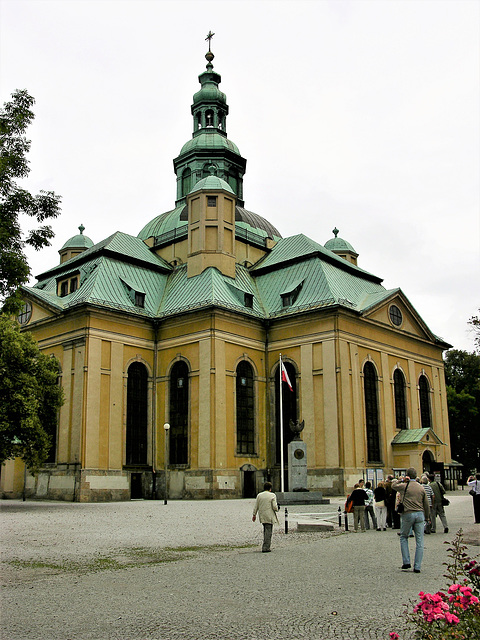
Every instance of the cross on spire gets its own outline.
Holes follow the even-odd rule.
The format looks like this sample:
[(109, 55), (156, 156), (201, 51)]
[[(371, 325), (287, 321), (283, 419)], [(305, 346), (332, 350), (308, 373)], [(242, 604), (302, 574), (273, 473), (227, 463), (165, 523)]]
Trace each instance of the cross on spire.
[(212, 30), (209, 30), (209, 32), (205, 40), (208, 40), (209, 44), (209, 52), (211, 52), (211, 40), (215, 34), (210, 31)]

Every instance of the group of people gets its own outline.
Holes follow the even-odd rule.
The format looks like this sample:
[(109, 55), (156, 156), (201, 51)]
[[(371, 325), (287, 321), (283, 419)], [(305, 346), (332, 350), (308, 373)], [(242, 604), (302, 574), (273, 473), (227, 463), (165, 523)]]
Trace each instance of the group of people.
[(436, 520), (438, 515), (444, 528), (444, 534), (449, 532), (444, 507), (447, 502), (444, 497), (445, 490), (442, 484), (436, 480), (434, 474), (425, 474), (419, 479), (414, 468), (409, 468), (405, 476), (396, 479), (388, 475), (386, 482), (380, 482), (373, 492), (370, 483), (360, 479), (347, 499), (346, 505), (352, 502), (354, 511), (354, 530), (358, 531), (359, 525), (362, 532), (369, 528), (369, 519), (378, 531), (386, 531), (387, 526), (400, 529), (399, 533), (403, 564), (401, 569), (406, 570), (411, 568), (408, 537), (416, 537), (416, 548), (413, 571), (419, 573), (422, 561), (424, 544), (424, 533), (436, 533)]
[[(438, 515), (444, 528), (444, 534), (449, 532), (444, 506), (449, 503), (445, 498), (445, 489), (433, 474), (425, 473), (421, 478), (417, 477), (416, 469), (411, 466), (403, 477), (396, 478), (388, 475), (386, 481), (379, 482), (377, 487), (372, 491), (371, 483), (360, 479), (347, 499), (347, 504), (353, 504), (354, 529), (357, 533), (359, 526), (362, 532), (370, 528), (370, 522), (376, 531), (386, 531), (387, 526), (399, 529), (400, 543), (403, 564), (401, 568), (405, 571), (411, 569), (411, 562), (408, 541), (409, 537), (415, 537), (416, 544), (413, 568), (414, 573), (420, 573), (424, 547), (424, 533), (436, 533), (436, 520)], [(257, 495), (251, 520), (256, 521), (257, 513), (264, 530), (262, 552), (270, 552), (273, 525), (278, 523), (277, 514), (279, 507), (270, 482), (265, 482), (263, 491)], [(474, 476), (470, 476), (467, 481), (473, 500), (475, 522), (480, 524), (480, 472)]]

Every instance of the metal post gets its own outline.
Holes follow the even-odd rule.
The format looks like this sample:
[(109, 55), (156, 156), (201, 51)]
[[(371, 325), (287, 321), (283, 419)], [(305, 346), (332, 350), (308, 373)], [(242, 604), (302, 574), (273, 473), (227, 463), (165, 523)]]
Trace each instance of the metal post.
[(288, 534), (288, 510), (285, 506), (285, 534)]
[(169, 422), (164, 424), (165, 442), (164, 459), (165, 481), (165, 490), (164, 505), (167, 505), (168, 495), (168, 474), (169, 452), (169, 432), (170, 426)]
[(340, 529), (342, 526), (341, 509), (340, 505), (338, 508), (338, 525)]
[(345, 531), (348, 531), (348, 514), (345, 510), (344, 514), (345, 526)]

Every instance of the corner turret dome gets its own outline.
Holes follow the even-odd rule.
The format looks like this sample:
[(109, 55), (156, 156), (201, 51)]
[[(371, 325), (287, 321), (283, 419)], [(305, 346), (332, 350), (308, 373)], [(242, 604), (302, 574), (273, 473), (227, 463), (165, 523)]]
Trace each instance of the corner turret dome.
[(85, 228), (82, 223), (78, 228), (80, 232), (66, 241), (59, 251), (61, 263), (79, 254), (93, 246), (94, 242), (87, 236), (83, 235)]
[(343, 239), (338, 236), (339, 231), (336, 227), (332, 232), (334, 234), (334, 238), (332, 238), (325, 243), (324, 247), (339, 256), (343, 258), (347, 261), (353, 264), (357, 265), (358, 254), (350, 243)]

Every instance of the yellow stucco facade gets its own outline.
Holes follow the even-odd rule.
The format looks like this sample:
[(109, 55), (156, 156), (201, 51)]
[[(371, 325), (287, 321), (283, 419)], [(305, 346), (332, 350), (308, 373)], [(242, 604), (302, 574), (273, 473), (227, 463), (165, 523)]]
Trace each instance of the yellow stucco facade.
[[(442, 351), (449, 346), (431, 332), (400, 289), (385, 291), (379, 278), (362, 270), (357, 251), (336, 236), (325, 247), (302, 235), (284, 239), (269, 222), (243, 208), (242, 178), (246, 162), (225, 135), (225, 94), (199, 91), (194, 97), (195, 132), (174, 162), (179, 197), (175, 209), (156, 218), (135, 237), (117, 233), (96, 245), (81, 232), (61, 247), (60, 263), (39, 276), (37, 285), (22, 291), (30, 312), (22, 320), (24, 329), (32, 332), (42, 351), (58, 358), (65, 401), (59, 413), (57, 433), (52, 434), (53, 458), (36, 476), (25, 475), (19, 461), (8, 461), (1, 471), (0, 488), (3, 496), (27, 495), (42, 498), (82, 501), (102, 501), (165, 497), (167, 467), (169, 498), (252, 497), (268, 478), (280, 489), (280, 428), (279, 395), (283, 394), (285, 444), (292, 438), (288, 420), (303, 421), (308, 464), (308, 489), (340, 495), (364, 474), (376, 482), (389, 473), (412, 466), (444, 473), (451, 461)], [(200, 79), (203, 87), (220, 83), (210, 61)], [(292, 380), (293, 392), (278, 381), (280, 354)]]

